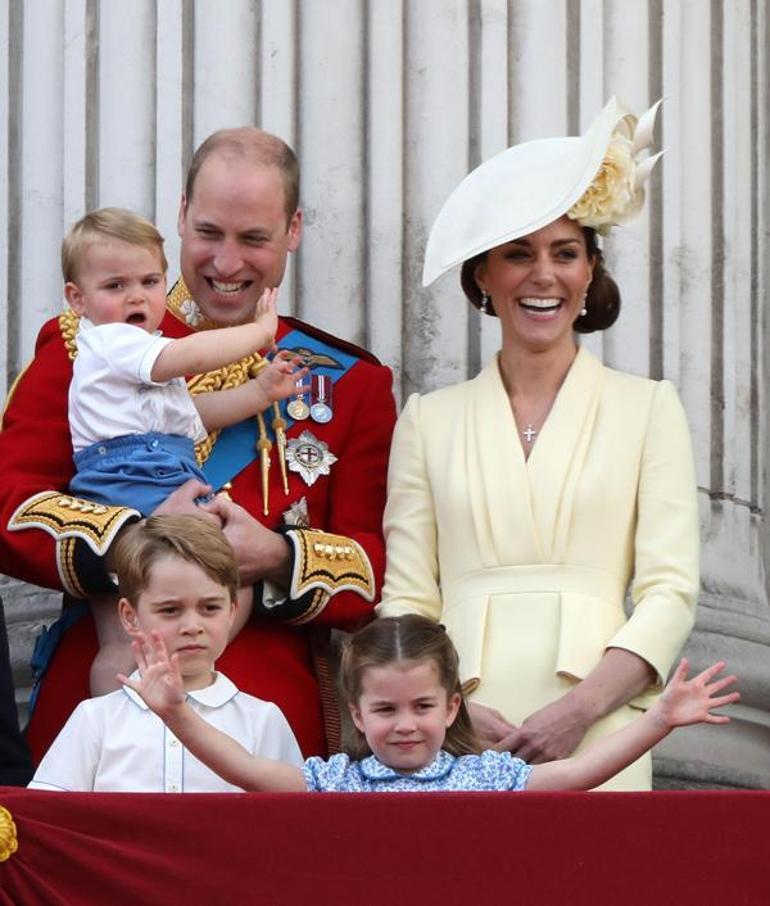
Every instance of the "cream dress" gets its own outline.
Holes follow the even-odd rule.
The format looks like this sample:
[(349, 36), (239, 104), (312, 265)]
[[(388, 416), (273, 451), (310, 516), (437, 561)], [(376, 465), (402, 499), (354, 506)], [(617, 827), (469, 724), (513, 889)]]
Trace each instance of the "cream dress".
[[(579, 351), (527, 461), (495, 357), (474, 380), (409, 399), (397, 424), (391, 455), (385, 524), (387, 566), (380, 617), (416, 611), (445, 624), (459, 651), (463, 679), (477, 682), (470, 699), (500, 710), (514, 725), (563, 694), (597, 665), (607, 647), (625, 648), (644, 658), (657, 670), (657, 682), (647, 692), (595, 724), (581, 744), (624, 725), (651, 701), (692, 629), (699, 579), (697, 498), (690, 439), (685, 417), (673, 386), (610, 370), (585, 350)], [(647, 755), (612, 779), (605, 789), (649, 789), (651, 780), (650, 759)], [(624, 595), (630, 584), (632, 609), (630, 619), (624, 612)]]

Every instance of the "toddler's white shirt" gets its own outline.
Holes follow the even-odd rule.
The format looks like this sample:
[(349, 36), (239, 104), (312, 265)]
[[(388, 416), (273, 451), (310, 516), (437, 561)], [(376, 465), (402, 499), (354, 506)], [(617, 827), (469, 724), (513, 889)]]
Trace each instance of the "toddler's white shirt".
[(76, 337), (78, 352), (73, 365), (73, 374), (69, 392), (69, 419), (74, 451), (79, 451), (97, 442), (125, 435), (155, 432), (189, 437), (198, 442), (206, 437), (206, 431), (182, 377), (163, 383), (152, 382), (150, 375), (157, 357), (172, 340), (157, 333), (151, 334), (136, 326), (124, 323), (94, 325), (86, 318), (81, 318)]

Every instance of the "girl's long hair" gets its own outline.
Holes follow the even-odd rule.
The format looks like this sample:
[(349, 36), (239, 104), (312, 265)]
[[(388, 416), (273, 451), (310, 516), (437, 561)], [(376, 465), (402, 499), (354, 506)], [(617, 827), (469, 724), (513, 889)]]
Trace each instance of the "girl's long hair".
[[(369, 668), (404, 662), (430, 661), (435, 664), (441, 685), (449, 697), (460, 694), (460, 705), (456, 718), (447, 731), (443, 748), (455, 756), (480, 753), (481, 747), (474, 733), (459, 679), (459, 660), (456, 650), (443, 625), (416, 614), (410, 614), (397, 617), (377, 619), (348, 639), (343, 648), (340, 666), (340, 687), (344, 705), (356, 704), (360, 700), (364, 672)], [(357, 760), (372, 753), (364, 735), (353, 726), (344, 746), (346, 753)]]

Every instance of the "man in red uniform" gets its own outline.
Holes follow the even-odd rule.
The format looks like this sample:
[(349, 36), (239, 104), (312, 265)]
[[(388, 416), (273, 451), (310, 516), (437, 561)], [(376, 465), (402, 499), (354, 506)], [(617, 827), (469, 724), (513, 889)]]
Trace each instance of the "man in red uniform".
[[(290, 722), (305, 755), (325, 752), (324, 714), (333, 730), (334, 705), (319, 651), (330, 627), (349, 629), (371, 617), (385, 567), (381, 527), (388, 453), (395, 414), (390, 372), (368, 353), (292, 318), (281, 318), (277, 341), (280, 347), (297, 351), (311, 368), (312, 393), (211, 436), (197, 448), (205, 473), (215, 491), (227, 483), (231, 500), (219, 498), (211, 505), (238, 555), (242, 584), (254, 585), (254, 616), (226, 650), (218, 665), (242, 690), (279, 704)], [(28, 730), (28, 741), (37, 761), (79, 700), (88, 697), (88, 671), (97, 646), (91, 617), (79, 618), (76, 600), (114, 590), (106, 564), (108, 548), (123, 525), (139, 517), (132, 509), (94, 505), (66, 493), (74, 469), (66, 409), (78, 321), (67, 311), (41, 328), (33, 360), (11, 391), (0, 438), (0, 570), (19, 579), (65, 590), (65, 631), (47, 665)], [(195, 152), (179, 213), (182, 278), (171, 291), (162, 330), (165, 336), (180, 337), (194, 331), (241, 323), (251, 318), (263, 288), (280, 285), (288, 254), (298, 248), (302, 227), (294, 153), (279, 139), (252, 127), (215, 133)], [(189, 380), (192, 393), (236, 386), (254, 374), (261, 360), (256, 353), (234, 366)], [(175, 493), (163, 507), (167, 511), (193, 511), (201, 486), (192, 482)]]

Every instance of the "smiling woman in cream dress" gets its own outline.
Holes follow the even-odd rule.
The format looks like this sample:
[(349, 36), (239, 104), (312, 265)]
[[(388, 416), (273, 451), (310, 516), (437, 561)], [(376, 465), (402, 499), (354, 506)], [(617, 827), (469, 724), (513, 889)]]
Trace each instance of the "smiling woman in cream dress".
[[(659, 688), (692, 627), (698, 586), (698, 525), (695, 481), (687, 422), (673, 386), (610, 370), (576, 343), (574, 331), (598, 330), (614, 322), (620, 305), (616, 286), (605, 273), (595, 230), (626, 218), (641, 206), (641, 184), (653, 161), (637, 162), (638, 150), (648, 142), (654, 112), (637, 123), (612, 100), (582, 138), (552, 139), (515, 146), (478, 168), (451, 194), (433, 228), (426, 253), (425, 284), (462, 261), (462, 285), (474, 305), (501, 319), (502, 349), (474, 380), (409, 400), (399, 420), (392, 448), (385, 526), (388, 565), (379, 616), (418, 612), (445, 623), (457, 648), (476, 726), (485, 743), (502, 746), (533, 763), (563, 757), (593, 738), (626, 724)], [(617, 776), (605, 788), (646, 789), (651, 783), (648, 755)], [(626, 589), (630, 589), (631, 616), (624, 611)]]

